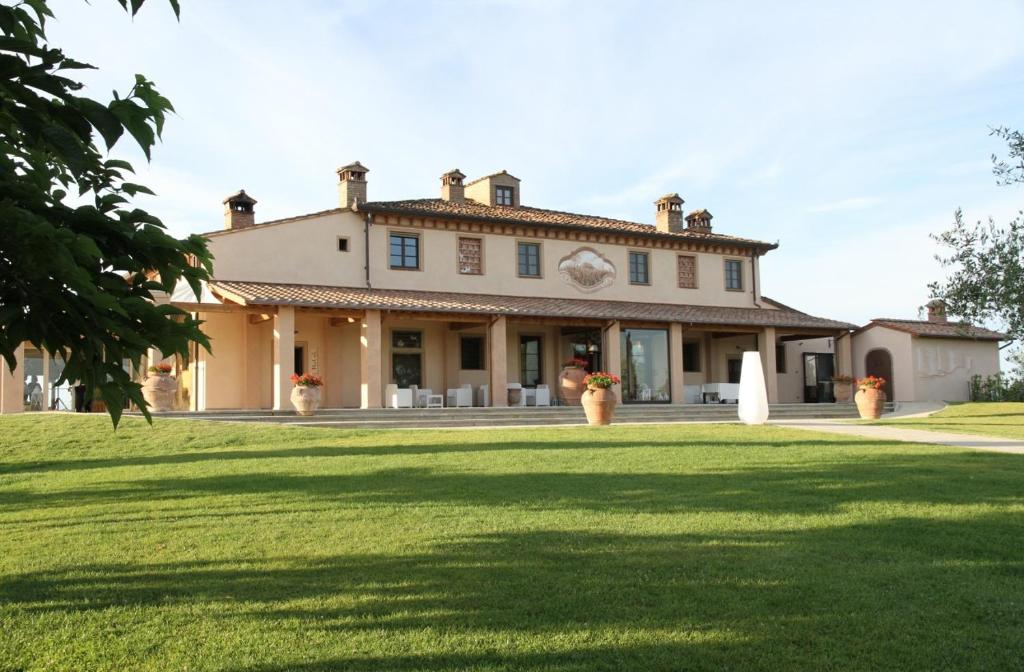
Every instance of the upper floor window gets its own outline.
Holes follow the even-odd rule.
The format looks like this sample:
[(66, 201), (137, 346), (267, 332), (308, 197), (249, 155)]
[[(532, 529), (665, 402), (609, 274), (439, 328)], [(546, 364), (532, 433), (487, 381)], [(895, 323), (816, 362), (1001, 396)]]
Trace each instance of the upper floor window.
[(508, 206), (514, 205), (514, 187), (506, 186), (495, 186), (495, 201), (497, 205)]
[(735, 259), (727, 259), (724, 261), (725, 289), (732, 291), (743, 291), (743, 262)]
[(522, 277), (541, 277), (540, 264), (540, 243), (518, 242), (518, 275)]
[(482, 274), (482, 252), (483, 240), (480, 238), (466, 237), (458, 237), (458, 269), (460, 274)]
[(697, 288), (697, 261), (696, 256), (690, 255), (677, 255), (678, 286), (681, 288)]
[(645, 252), (631, 252), (629, 254), (629, 282), (632, 284), (650, 284), (649, 265), (649, 254)]
[(420, 266), (420, 240), (418, 235), (411, 234), (390, 233), (390, 269), (405, 269), (418, 270)]

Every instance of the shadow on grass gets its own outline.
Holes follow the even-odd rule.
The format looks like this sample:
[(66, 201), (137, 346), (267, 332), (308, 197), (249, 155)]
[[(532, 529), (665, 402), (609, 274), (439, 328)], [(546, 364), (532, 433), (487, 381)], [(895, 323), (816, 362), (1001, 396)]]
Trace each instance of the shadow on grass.
[[(965, 520), (929, 521), (907, 519), (788, 531), (646, 535), (541, 531), (480, 534), (407, 555), (329, 555), (317, 559), (284, 557), (156, 564), (97, 564), (10, 576), (0, 585), (0, 605), (34, 613), (156, 608), (210, 609), (224, 629), (255, 628), (255, 622), (301, 633), (319, 632), (316, 641), (338, 641), (361, 632), (381, 644), (359, 655), (294, 655), (294, 662), (235, 668), (252, 672), (364, 670), (676, 669), (938, 669), (1007, 669), (1019, 663), (1024, 577), (1021, 553), (1013, 542), (1024, 531), (1020, 515), (992, 514)], [(414, 654), (403, 649), (402, 637), (416, 637), (434, 633), (417, 646), (453, 652)], [(454, 652), (461, 636), (473, 653)], [(451, 638), (452, 647), (437, 645), (440, 637)]]
[[(252, 497), (251, 502), (308, 503), (330, 503), (336, 506), (514, 506), (526, 509), (576, 509), (609, 512), (668, 513), (727, 511), (761, 513), (830, 513), (857, 502), (888, 501), (903, 503), (1003, 503), (1021, 501), (1020, 478), (1024, 465), (1018, 456), (992, 453), (958, 452), (921, 456), (902, 454), (779, 465), (750, 465), (740, 468), (678, 473), (610, 472), (453, 472), (428, 468), (395, 468), (362, 473), (307, 474), (264, 472), (118, 481), (115, 487), (100, 486), (68, 491), (0, 490), (0, 507), (8, 513), (48, 507), (74, 507), (198, 499), (196, 507), (208, 504), (207, 497)], [(191, 513), (187, 505), (169, 512), (169, 517)]]
[(697, 448), (734, 449), (771, 446), (782, 448), (820, 447), (824, 449), (869, 446), (902, 445), (898, 442), (839, 438), (796, 440), (785, 440), (766, 436), (764, 441), (689, 441), (685, 440), (651, 441), (639, 436), (633, 441), (533, 441), (526, 439), (519, 441), (500, 441), (453, 444), (445, 443), (403, 444), (364, 446), (316, 446), (274, 449), (200, 450), (169, 454), (87, 459), (32, 461), (0, 463), (0, 474), (64, 471), (202, 463), (219, 461), (327, 457), (366, 457), (471, 453), (523, 450), (540, 451), (579, 450), (611, 450), (635, 448), (659, 448), (685, 450)]

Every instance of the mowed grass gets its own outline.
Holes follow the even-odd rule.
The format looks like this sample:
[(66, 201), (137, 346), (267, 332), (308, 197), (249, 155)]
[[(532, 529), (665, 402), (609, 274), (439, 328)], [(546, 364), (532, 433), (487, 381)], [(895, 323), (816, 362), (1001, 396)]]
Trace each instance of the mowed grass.
[(52, 416), (0, 417), (0, 670), (229, 670), (233, 671), (420, 670), (1021, 670), (1024, 645), (1024, 457), (910, 444), (892, 444), (771, 427), (699, 425), (468, 431), (346, 431), (158, 420), (154, 428), (130, 419), (115, 434), (104, 417)]
[(875, 424), (886, 424), (916, 429), (984, 435), (1021, 440), (1024, 440), (1024, 403), (966, 403), (962, 404), (952, 404), (940, 412), (925, 418), (894, 419)]

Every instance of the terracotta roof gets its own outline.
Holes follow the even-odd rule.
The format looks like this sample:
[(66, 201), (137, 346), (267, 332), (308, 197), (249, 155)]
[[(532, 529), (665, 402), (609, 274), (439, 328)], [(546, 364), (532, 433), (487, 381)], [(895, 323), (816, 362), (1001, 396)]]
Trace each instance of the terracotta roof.
[(606, 232), (614, 232), (656, 238), (691, 240), (714, 244), (729, 244), (755, 248), (765, 251), (776, 249), (779, 244), (703, 231), (686, 230), (676, 233), (658, 231), (653, 225), (581, 214), (529, 207), (489, 206), (468, 199), (463, 203), (456, 203), (440, 199), (413, 199), (409, 200), (369, 202), (357, 205), (360, 211), (472, 220), (525, 225), (534, 225)]
[(566, 299), (405, 290), (396, 290), (234, 281), (213, 281), (210, 286), (216, 294), (246, 305), (291, 305), (300, 307), (435, 312), (458, 314), (577, 318), (607, 320), (629, 320), (730, 326), (766, 326), (831, 330), (852, 330), (856, 325), (815, 317), (790, 309), (739, 308), (582, 299)]
[(466, 184), (467, 187), (487, 179), (504, 175), (508, 176), (519, 181), (519, 179), (509, 173), (503, 169), (503, 170), (480, 177), (473, 180)]
[(861, 330), (876, 326), (881, 326), (900, 331), (919, 337), (972, 339), (977, 340), (1012, 340), (1006, 334), (962, 323), (953, 322), (943, 323), (915, 320), (905, 320), (886, 318), (875, 318)]
[(272, 226), (297, 221), (343, 212), (346, 209), (338, 207), (325, 210), (284, 218), (259, 222), (251, 226), (238, 229), (221, 229), (197, 234), (204, 237), (216, 236), (226, 234), (236, 233), (240, 231), (249, 231), (256, 228)]

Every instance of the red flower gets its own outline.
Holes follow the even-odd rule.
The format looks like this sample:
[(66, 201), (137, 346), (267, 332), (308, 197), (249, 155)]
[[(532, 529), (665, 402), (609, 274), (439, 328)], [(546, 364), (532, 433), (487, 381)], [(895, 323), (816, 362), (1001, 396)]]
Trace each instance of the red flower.
[(621, 382), (619, 376), (606, 372), (595, 372), (587, 375), (582, 382), (586, 385), (606, 389)]
[(883, 378), (872, 375), (870, 375), (864, 378), (861, 378), (856, 381), (857, 386), (862, 389), (880, 389), (888, 382)]
[(303, 374), (292, 374), (291, 379), (292, 383), (297, 386), (306, 386), (319, 387), (323, 385), (322, 377), (311, 374), (305, 373)]

